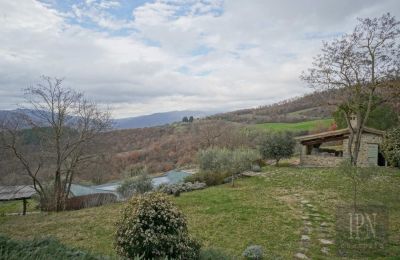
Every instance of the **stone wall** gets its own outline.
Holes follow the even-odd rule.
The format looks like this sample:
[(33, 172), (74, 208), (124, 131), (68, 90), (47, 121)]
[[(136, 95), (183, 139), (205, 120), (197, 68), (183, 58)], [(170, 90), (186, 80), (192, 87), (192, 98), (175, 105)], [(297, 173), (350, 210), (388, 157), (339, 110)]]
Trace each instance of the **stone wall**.
[(339, 165), (343, 160), (345, 158), (341, 157), (328, 156), (316, 155), (310, 155), (302, 154), (300, 160), (301, 165), (306, 166), (326, 167), (335, 167)]
[[(382, 142), (382, 136), (373, 134), (365, 133), (364, 133), (361, 138), (361, 142), (359, 156), (357, 161), (357, 165), (365, 167), (367, 166), (371, 166), (368, 161), (368, 145), (371, 144), (377, 144), (379, 145), (379, 147)], [(346, 138), (343, 142), (343, 156), (348, 158), (349, 157), (348, 144), (349, 140)]]

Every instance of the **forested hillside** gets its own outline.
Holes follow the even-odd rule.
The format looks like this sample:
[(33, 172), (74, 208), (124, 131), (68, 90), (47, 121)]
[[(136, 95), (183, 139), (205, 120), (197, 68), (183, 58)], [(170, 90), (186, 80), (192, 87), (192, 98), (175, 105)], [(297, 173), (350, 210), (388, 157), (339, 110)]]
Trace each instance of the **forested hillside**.
[(251, 109), (246, 109), (225, 113), (218, 114), (212, 117), (225, 120), (250, 124), (255, 124), (273, 122), (298, 122), (310, 120), (322, 119), (332, 117), (332, 114), (335, 110), (334, 106), (330, 106), (325, 99), (326, 93), (314, 93), (286, 100), (273, 104)]
[[(167, 171), (177, 167), (186, 166), (196, 163), (197, 150), (215, 146), (233, 148), (243, 145), (256, 147), (257, 139), (261, 131), (277, 129), (281, 131), (297, 129), (297, 134), (306, 134), (310, 132), (318, 132), (330, 129), (332, 123), (333, 113), (336, 107), (328, 105), (327, 100), (332, 99), (332, 93), (314, 93), (300, 97), (253, 109), (247, 109), (211, 116), (206, 119), (196, 120), (192, 123), (177, 123), (155, 127), (119, 130), (114, 130), (102, 133), (98, 138), (86, 147), (86, 154), (93, 155), (93, 159), (81, 168), (76, 180), (94, 183), (101, 183), (120, 178), (136, 167), (147, 167), (150, 173)], [(29, 178), (24, 178), (24, 171), (13, 155), (6, 151), (0, 149), (0, 181), (8, 184), (23, 183), (29, 183)], [(391, 115), (400, 115), (400, 104), (393, 101), (386, 105), (384, 110), (371, 115), (375, 118), (387, 119), (380, 114), (387, 114), (388, 108), (392, 109)], [(24, 140), (26, 147), (25, 152), (35, 151), (35, 145), (38, 141), (30, 130), (24, 130)], [(335, 115), (338, 126), (342, 128), (343, 122)], [(43, 165), (50, 173), (52, 165)], [(276, 124), (278, 123), (299, 123), (295, 124)], [(381, 124), (371, 126), (379, 128)], [(258, 124), (256, 128), (252, 126)]]
[[(244, 131), (243, 125), (220, 120), (198, 120), (192, 123), (180, 123), (158, 127), (136, 129), (116, 130), (103, 133), (86, 147), (85, 153), (89, 156), (93, 155), (92, 159), (80, 168), (76, 180), (100, 183), (121, 178), (135, 168), (140, 167), (147, 167), (150, 173), (169, 171), (177, 167), (190, 165), (196, 161), (196, 154), (199, 149), (216, 146), (232, 148), (244, 145), (254, 145), (257, 137), (256, 130)], [(21, 183), (29, 183), (29, 178), (23, 178), (26, 174), (20, 164), (9, 151), (0, 149), (0, 182), (12, 184)], [(34, 150), (37, 140), (29, 130), (24, 130), (26, 138), (25, 149), (27, 155), (33, 159), (36, 154), (29, 152)], [(44, 161), (42, 166), (51, 172), (52, 165)]]
[[(336, 105), (340, 103), (347, 94), (345, 89), (340, 92), (331, 90), (332, 91), (315, 92), (291, 99), (284, 100), (280, 102), (269, 105), (261, 106), (257, 108), (245, 109), (214, 115), (209, 118), (218, 119), (249, 124), (272, 123), (277, 123), (281, 122), (288, 123), (299, 122), (313, 120), (332, 118), (333, 114), (336, 110)], [(383, 99), (382, 103), (393, 109), (394, 112), (400, 115), (400, 106), (399, 97), (392, 96), (392, 92), (376, 93), (379, 97)], [(400, 81), (396, 81), (394, 86), (400, 88)]]

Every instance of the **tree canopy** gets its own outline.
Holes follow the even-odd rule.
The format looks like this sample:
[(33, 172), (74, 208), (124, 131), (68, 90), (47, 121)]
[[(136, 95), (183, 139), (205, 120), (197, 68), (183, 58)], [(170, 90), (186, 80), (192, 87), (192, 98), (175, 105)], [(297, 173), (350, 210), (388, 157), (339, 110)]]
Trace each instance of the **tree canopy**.
[(276, 165), (278, 165), (280, 160), (284, 158), (287, 158), (293, 155), (294, 149), (296, 143), (293, 137), (293, 134), (289, 132), (277, 132), (275, 133), (270, 133), (264, 136), (261, 141), (259, 149), (260, 149), (260, 152), (264, 159), (273, 159), (276, 161)]
[[(393, 109), (390, 105), (384, 104), (372, 110), (368, 119), (365, 126), (381, 130), (387, 130), (396, 126), (399, 124), (399, 117), (397, 113)], [(333, 115), (338, 128), (340, 129), (348, 127), (345, 117), (341, 110), (337, 110)]]

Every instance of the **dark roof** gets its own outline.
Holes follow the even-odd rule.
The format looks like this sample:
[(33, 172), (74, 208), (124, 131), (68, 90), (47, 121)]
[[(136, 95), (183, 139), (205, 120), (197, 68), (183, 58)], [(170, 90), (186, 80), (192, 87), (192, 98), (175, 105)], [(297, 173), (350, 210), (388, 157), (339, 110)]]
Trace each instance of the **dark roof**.
[(0, 201), (10, 200), (14, 200), (30, 198), (32, 197), (32, 195), (36, 194), (36, 190), (32, 186), (28, 185), (22, 185), (18, 186), (0, 186)]
[[(349, 128), (344, 128), (346, 129), (342, 129), (333, 131), (328, 131), (326, 132), (309, 135), (297, 137), (295, 139), (300, 142), (304, 141), (308, 141), (317, 139), (321, 139), (338, 136), (347, 136), (351, 133)], [(363, 132), (383, 136), (385, 132), (377, 129), (366, 127), (365, 126)]]

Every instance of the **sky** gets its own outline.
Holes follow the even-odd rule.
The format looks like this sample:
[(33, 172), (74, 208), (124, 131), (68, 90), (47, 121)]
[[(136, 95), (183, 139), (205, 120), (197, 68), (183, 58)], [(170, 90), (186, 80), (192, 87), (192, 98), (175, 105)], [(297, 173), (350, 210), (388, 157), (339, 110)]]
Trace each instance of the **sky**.
[(64, 78), (64, 85), (85, 93), (86, 97), (97, 102), (101, 106), (110, 107), (114, 117), (118, 118), (178, 110), (227, 111), (264, 105), (309, 93), (311, 89), (299, 79), (300, 73), (311, 66), (312, 57), (318, 54), (322, 46), (322, 41), (328, 41), (352, 30), (357, 23), (357, 18), (376, 17), (388, 12), (400, 19), (400, 0), (275, 0), (201, 0), (197, 1), (171, 0), (84, 0), (80, 1), (64, 0), (0, 0), (0, 109), (14, 109), (23, 102), (22, 95), (24, 88), (38, 81), (41, 75)]

